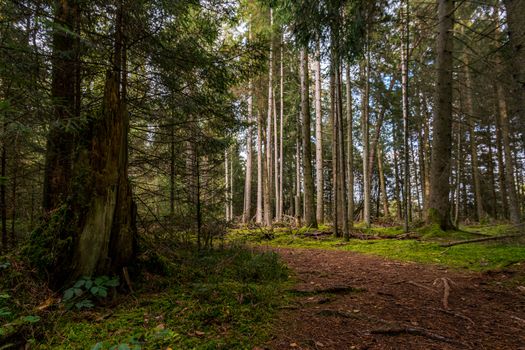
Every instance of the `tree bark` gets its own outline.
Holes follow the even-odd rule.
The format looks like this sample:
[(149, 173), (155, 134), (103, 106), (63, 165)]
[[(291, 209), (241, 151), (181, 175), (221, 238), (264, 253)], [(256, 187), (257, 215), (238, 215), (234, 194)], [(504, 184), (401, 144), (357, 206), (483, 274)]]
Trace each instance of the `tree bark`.
[(352, 101), (351, 81), (350, 70), (350, 66), (347, 62), (346, 71), (346, 107), (348, 135), (347, 142), (348, 154), (347, 158), (348, 188), (348, 209), (349, 229), (353, 228), (354, 212), (354, 190), (353, 157), (353, 124)]
[(518, 107), (517, 113), (519, 117), (522, 140), (522, 142), (525, 146), (525, 1), (521, 0), (503, 0), (506, 9), (507, 17), (507, 26), (510, 44), (512, 50), (513, 66), (513, 77), (516, 84), (516, 99)]
[(252, 137), (253, 131), (251, 123), (254, 121), (252, 120), (253, 110), (252, 84), (250, 81), (249, 85), (249, 89), (247, 119), (250, 124), (247, 130), (247, 137), (246, 144), (247, 152), (246, 171), (245, 176), (243, 216), (242, 220), (245, 225), (250, 221), (251, 217), (251, 192), (252, 172), (253, 148), (253, 144)]
[(427, 218), (427, 224), (437, 224), (444, 230), (454, 228), (450, 216), (450, 201), (449, 197), (450, 189), (449, 183), (451, 164), (452, 127), (453, 61), (453, 36), (452, 32), (454, 21), (454, 0), (438, 0), (439, 33), (437, 39), (437, 71), (436, 104), (435, 114), (433, 124), (433, 144), (432, 149), (429, 210)]
[(263, 220), (263, 190), (264, 174), (263, 153), (262, 146), (263, 142), (262, 138), (263, 132), (263, 121), (261, 115), (259, 111), (257, 111), (257, 198), (256, 221), (257, 224), (262, 224)]
[(315, 138), (316, 142), (316, 187), (317, 193), (316, 198), (317, 200), (316, 205), (316, 216), (318, 223), (322, 224), (324, 221), (324, 184), (323, 161), (322, 119), (321, 100), (322, 96), (321, 83), (321, 73), (320, 54), (319, 43), (317, 43), (317, 50), (315, 54), (315, 102), (316, 124), (316, 134)]
[(479, 166), (475, 130), (475, 114), (472, 93), (472, 84), (469, 63), (469, 57), (465, 53), (464, 59), (465, 91), (465, 106), (468, 119), (469, 141), (472, 171), (475, 203), (477, 217), (478, 221), (482, 221), (485, 216), (481, 193), (481, 186), (479, 170)]
[[(496, 82), (496, 86), (499, 111), (499, 120), (501, 131), (503, 149), (503, 153), (505, 164), (505, 180), (508, 197), (508, 208), (510, 221), (514, 224), (519, 224), (520, 220), (520, 215), (515, 184), (514, 169), (510, 139), (510, 131), (506, 98), (505, 92), (501, 83), (498, 79)], [(498, 67), (500, 67), (499, 58), (498, 59)]]
[(369, 101), (370, 79), (370, 54), (368, 46), (364, 71), (364, 77), (365, 81), (362, 102), (363, 110), (361, 119), (362, 127), (363, 149), (363, 193), (364, 197), (363, 212), (363, 219), (366, 227), (369, 227), (371, 223), (370, 218), (370, 195), (369, 158)]
[(304, 224), (309, 227), (317, 228), (317, 223), (315, 215), (314, 188), (312, 172), (310, 118), (309, 86), (308, 69), (308, 58), (306, 48), (302, 46), (300, 54), (301, 102), (302, 141), (303, 155), (303, 168), (304, 190)]

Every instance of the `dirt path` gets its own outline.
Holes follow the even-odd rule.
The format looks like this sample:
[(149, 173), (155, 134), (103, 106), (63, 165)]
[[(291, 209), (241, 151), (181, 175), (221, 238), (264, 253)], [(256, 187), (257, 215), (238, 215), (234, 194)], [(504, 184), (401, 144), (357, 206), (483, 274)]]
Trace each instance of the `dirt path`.
[[(281, 311), (273, 340), (267, 345), (271, 349), (490, 349), (525, 349), (525, 293), (514, 287), (508, 287), (503, 283), (513, 272), (504, 272), (491, 274), (450, 271), (441, 267), (391, 261), (376, 257), (341, 251), (301, 249), (276, 249), (295, 274), (298, 284), (293, 288), (297, 296), (297, 305)], [(445, 278), (450, 289), (448, 298), (444, 301), (445, 284), (441, 278)]]

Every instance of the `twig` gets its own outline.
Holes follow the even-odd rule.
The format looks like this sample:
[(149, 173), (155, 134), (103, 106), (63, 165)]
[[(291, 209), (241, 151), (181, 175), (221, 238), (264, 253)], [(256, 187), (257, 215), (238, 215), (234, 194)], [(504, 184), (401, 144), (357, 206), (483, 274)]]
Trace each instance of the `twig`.
[(424, 289), (428, 290), (432, 292), (436, 292), (436, 290), (421, 284), (410, 280), (411, 281), (407, 281), (407, 283)]

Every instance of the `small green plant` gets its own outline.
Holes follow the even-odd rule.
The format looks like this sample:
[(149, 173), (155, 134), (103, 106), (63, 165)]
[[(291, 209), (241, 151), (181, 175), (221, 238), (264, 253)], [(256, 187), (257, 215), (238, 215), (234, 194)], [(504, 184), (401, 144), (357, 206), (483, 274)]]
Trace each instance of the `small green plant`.
[(11, 266), (10, 262), (6, 262), (8, 261), (4, 262), (0, 262), (0, 270), (4, 270), (10, 267)]
[(101, 299), (106, 298), (108, 294), (108, 288), (119, 286), (119, 281), (118, 277), (111, 278), (107, 276), (100, 276), (93, 279), (90, 277), (85, 276), (78, 280), (72, 287), (65, 290), (63, 298), (63, 301), (68, 309), (74, 307), (79, 310), (85, 308), (92, 308), (94, 305), (92, 298)]

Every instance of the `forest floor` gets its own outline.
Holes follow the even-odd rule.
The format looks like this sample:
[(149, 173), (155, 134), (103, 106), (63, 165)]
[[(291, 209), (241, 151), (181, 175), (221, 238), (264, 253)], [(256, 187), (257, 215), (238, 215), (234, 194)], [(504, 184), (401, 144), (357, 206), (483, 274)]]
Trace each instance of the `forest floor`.
[(286, 264), (295, 272), (296, 285), (290, 291), (296, 295), (295, 302), (280, 312), (274, 331), (274, 338), (266, 346), (272, 349), (525, 349), (525, 292), (515, 278), (525, 276), (525, 264), (517, 264), (504, 270), (479, 272), (454, 270), (443, 266), (389, 260), (380, 257), (345, 251), (302, 248), (266, 247), (279, 253)]

